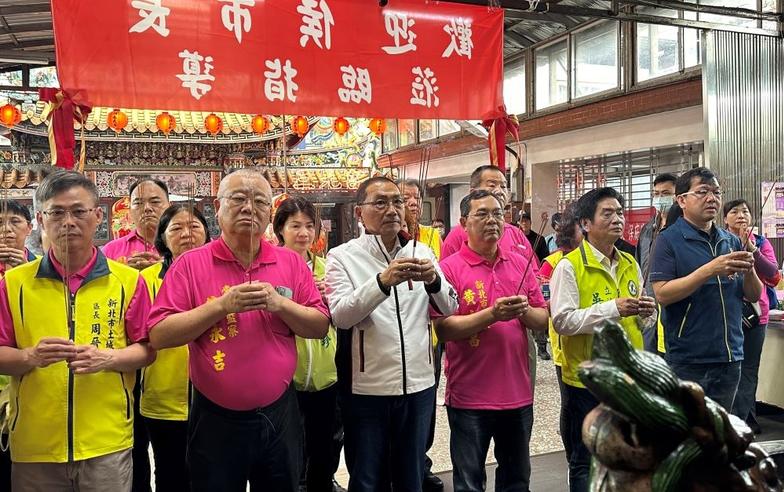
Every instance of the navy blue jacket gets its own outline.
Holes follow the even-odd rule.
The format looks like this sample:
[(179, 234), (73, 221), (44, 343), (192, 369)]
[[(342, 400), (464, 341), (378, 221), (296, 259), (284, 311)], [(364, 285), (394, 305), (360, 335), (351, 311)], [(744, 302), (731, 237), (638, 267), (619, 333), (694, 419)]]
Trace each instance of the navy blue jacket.
[[(742, 321), (743, 275), (738, 274), (732, 278), (725, 276), (711, 278), (689, 296), (662, 309), (662, 320), (664, 327), (668, 361), (679, 363), (715, 363), (739, 361), (743, 359), (743, 340)], [(710, 234), (696, 228), (681, 217), (659, 234), (651, 260), (650, 282), (667, 281), (687, 276), (716, 257), (735, 251), (742, 251), (742, 245), (738, 237), (714, 225)]]

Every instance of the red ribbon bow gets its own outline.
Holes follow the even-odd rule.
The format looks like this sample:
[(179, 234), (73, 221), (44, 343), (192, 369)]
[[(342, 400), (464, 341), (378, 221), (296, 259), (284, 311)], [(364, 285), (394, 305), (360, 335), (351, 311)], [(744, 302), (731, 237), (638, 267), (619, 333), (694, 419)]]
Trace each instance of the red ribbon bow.
[(491, 163), (500, 168), (504, 173), (506, 170), (506, 157), (505, 144), (506, 134), (509, 133), (513, 138), (516, 143), (519, 139), (519, 122), (516, 116), (507, 114), (504, 106), (499, 109), (504, 116), (494, 119), (482, 121), (482, 125), (489, 131), (488, 140)]
[[(75, 140), (74, 120), (83, 125), (91, 110), (89, 106), (75, 103), (71, 95), (62, 90), (53, 88), (39, 89), (39, 99), (49, 104), (44, 113), (49, 129), (49, 137), (52, 165), (69, 170), (73, 169), (75, 161)], [(85, 152), (84, 130), (82, 126), (80, 161), (80, 171), (84, 170)]]

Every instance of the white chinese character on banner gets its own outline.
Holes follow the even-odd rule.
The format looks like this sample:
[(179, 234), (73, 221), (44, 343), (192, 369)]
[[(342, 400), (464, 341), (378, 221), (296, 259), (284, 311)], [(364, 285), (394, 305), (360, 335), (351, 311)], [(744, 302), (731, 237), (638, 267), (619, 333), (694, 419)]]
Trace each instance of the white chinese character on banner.
[(233, 32), (238, 42), (242, 43), (242, 36), (243, 32), (249, 32), (251, 28), (251, 19), (250, 10), (242, 7), (253, 7), (256, 0), (217, 0), (230, 5), (224, 5), (221, 9), (221, 19), (223, 24), (226, 29)]
[(290, 60), (286, 60), (282, 66), (280, 59), (276, 59), (272, 60), (266, 60), (265, 64), (269, 71), (264, 71), (265, 81), (264, 89), (266, 98), (270, 101), (287, 99), (292, 102), (295, 102), (297, 97), (295, 93), (298, 89), (298, 85), (293, 79), (297, 75), (298, 71), (291, 66)]
[(162, 0), (152, 0), (148, 1), (142, 0), (135, 0), (130, 3), (132, 7), (139, 10), (138, 14), (142, 19), (130, 28), (128, 32), (134, 32), (138, 33), (143, 32), (152, 27), (160, 36), (167, 37), (169, 34), (169, 30), (166, 26), (166, 17), (172, 12), (169, 8), (162, 6)]
[(460, 18), (457, 19), (452, 19), (450, 24), (445, 25), (443, 29), (450, 37), (450, 44), (444, 51), (442, 55), (443, 59), (449, 57), (455, 52), (460, 56), (465, 56), (471, 60), (473, 47), (471, 21)]
[(368, 103), (372, 103), (372, 86), (368, 69), (350, 66), (341, 66), (343, 88), (338, 89), (338, 94), (341, 101), (345, 103), (351, 102), (359, 104), (364, 100)]
[(214, 82), (215, 78), (210, 72), (213, 68), (212, 64), (213, 60), (212, 56), (208, 56), (204, 57), (196, 51), (192, 53), (186, 50), (179, 53), (179, 57), (183, 59), (183, 73), (176, 76), (182, 81), (181, 86), (190, 89), (191, 96), (198, 100), (211, 90), (211, 85), (206, 82)]
[(437, 79), (431, 69), (427, 66), (423, 71), (422, 67), (414, 67), (411, 72), (416, 76), (412, 83), (412, 96), (409, 101), (413, 105), (420, 105), (428, 107), (438, 107), (440, 101), (436, 93), (440, 88), (436, 85)]
[(417, 36), (411, 28), (415, 25), (415, 20), (404, 14), (388, 13), (385, 16), (385, 27), (388, 34), (393, 37), (395, 46), (386, 46), (381, 48), (388, 54), (401, 54), (410, 51), (416, 51), (417, 47), (414, 42)]
[[(300, 27), (300, 45), (304, 48), (311, 37), (319, 48), (331, 49), (331, 26), (334, 26), (334, 19), (326, 0), (301, 0), (301, 5), (297, 7), (297, 12), (302, 15), (302, 24)], [(322, 47), (321, 38), (324, 37), (324, 44)]]

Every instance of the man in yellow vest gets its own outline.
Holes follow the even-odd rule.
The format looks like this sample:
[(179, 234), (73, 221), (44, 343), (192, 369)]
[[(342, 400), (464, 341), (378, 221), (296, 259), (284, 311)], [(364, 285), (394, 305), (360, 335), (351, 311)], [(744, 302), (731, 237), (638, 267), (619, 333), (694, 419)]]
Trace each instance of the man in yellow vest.
[(10, 444), (13, 464), (11, 489), (15, 492), (70, 490), (102, 492), (130, 491), (132, 480), (133, 412), (132, 390), (135, 370), (153, 361), (154, 353), (147, 345), (146, 320), (151, 307), (145, 284), (138, 271), (108, 259), (93, 245), (93, 237), (102, 217), (96, 186), (78, 172), (57, 172), (44, 179), (35, 194), (41, 209), (36, 218), (53, 243), (45, 256), (8, 271), (0, 284), (0, 374), (11, 375)]
[(555, 267), (550, 285), (551, 293), (551, 310), (554, 329), (561, 335), (561, 374), (564, 385), (562, 407), (566, 431), (564, 442), (568, 444), (569, 480), (571, 492), (587, 492), (591, 456), (582, 441), (582, 424), (585, 416), (599, 403), (577, 378), (577, 370), (580, 363), (591, 357), (593, 330), (607, 321), (620, 322), (635, 348), (643, 348), (642, 329), (655, 321), (655, 302), (651, 297), (641, 296), (642, 276), (639, 266), (632, 256), (615, 248), (614, 243), (622, 236), (624, 228), (624, 198), (613, 188), (598, 188), (584, 194), (577, 202), (576, 213), (585, 238), (575, 250), (569, 253)]

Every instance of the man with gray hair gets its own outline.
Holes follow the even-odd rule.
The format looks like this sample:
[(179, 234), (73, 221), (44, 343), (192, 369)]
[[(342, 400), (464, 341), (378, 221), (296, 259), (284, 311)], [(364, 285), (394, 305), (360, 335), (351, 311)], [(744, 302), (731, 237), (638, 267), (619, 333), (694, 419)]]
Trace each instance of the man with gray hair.
[(302, 438), (296, 394), (292, 383), (297, 359), (295, 336), (320, 339), (327, 335), (329, 316), (311, 272), (300, 255), (291, 250), (274, 246), (261, 238), (271, 219), (271, 187), (261, 173), (253, 169), (242, 169), (222, 179), (215, 204), (222, 234), (217, 240), (185, 253), (172, 265), (156, 298), (149, 320), (151, 343), (156, 350), (188, 344), (190, 351), (190, 376), (194, 389), (190, 416), (187, 457), (192, 491), (244, 491), (249, 481), (252, 490), (259, 488), (285, 492), (298, 490), (302, 456)]
[(106, 491), (130, 491), (132, 483), (133, 405), (131, 394), (136, 370), (152, 362), (155, 353), (148, 347), (146, 324), (150, 303), (146, 285), (138, 271), (105, 257), (93, 244), (93, 237), (103, 215), (95, 184), (77, 172), (56, 172), (43, 180), (35, 193), (40, 208), (35, 217), (51, 241), (51, 248), (44, 256), (8, 271), (0, 284), (0, 374), (12, 375), (11, 392), (12, 408), (10, 442), (13, 463), (12, 490), (16, 492), (59, 490)]

